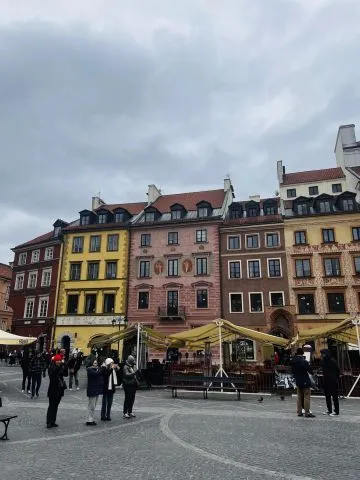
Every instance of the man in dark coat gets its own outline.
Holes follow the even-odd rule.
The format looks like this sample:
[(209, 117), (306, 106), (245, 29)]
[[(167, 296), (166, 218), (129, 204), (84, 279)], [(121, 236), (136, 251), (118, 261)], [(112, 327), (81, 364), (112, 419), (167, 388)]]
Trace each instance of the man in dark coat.
[(303, 417), (302, 408), (304, 408), (305, 412), (305, 417), (309, 418), (313, 418), (316, 416), (311, 413), (310, 408), (311, 387), (311, 383), (309, 373), (311, 373), (311, 369), (310, 365), (304, 357), (304, 352), (302, 348), (298, 348), (294, 357), (291, 363), (292, 368), (292, 372), (294, 376), (296, 382), (297, 390), (297, 413), (299, 417)]
[[(330, 350), (325, 349), (321, 351), (322, 356), (321, 365), (323, 373), (324, 387), (324, 391), (326, 402), (327, 408), (327, 412), (324, 412), (325, 415), (335, 416), (339, 416), (339, 407), (338, 386), (338, 382), (340, 375), (340, 370), (338, 365), (335, 360), (331, 356)], [(334, 406), (334, 411), (333, 413), (332, 406), (332, 399)]]
[(46, 368), (47, 368), (45, 360), (41, 352), (37, 352), (32, 358), (30, 362), (29, 367), (31, 378), (31, 397), (32, 399), (36, 396), (38, 399), (40, 386), (41, 386), (42, 376), (45, 377)]
[(73, 383), (73, 379), (75, 379), (75, 386), (77, 390), (79, 390), (79, 386), (78, 373), (81, 366), (82, 361), (81, 354), (80, 356), (78, 352), (74, 352), (76, 353), (73, 353), (68, 362), (69, 376), (69, 390), (72, 390)]
[(65, 363), (60, 354), (56, 354), (52, 359), (48, 371), (50, 382), (49, 380), (48, 395), (49, 401), (49, 405), (47, 413), (47, 428), (59, 427), (56, 423), (57, 412), (61, 399), (64, 395), (64, 392), (67, 387), (64, 378), (66, 376), (68, 376), (68, 371)]
[(31, 377), (30, 373), (29, 366), (31, 359), (31, 353), (27, 350), (25, 350), (22, 358), (20, 362), (21, 367), (23, 376), (22, 385), (22, 393), (25, 393), (25, 386), (27, 387), (26, 390), (29, 395), (31, 392), (30, 388), (31, 384)]
[(136, 363), (135, 358), (131, 355), (129, 355), (123, 369), (123, 386), (125, 397), (124, 401), (123, 414), (123, 418), (127, 419), (137, 416), (132, 412), (133, 408), (137, 387), (139, 383), (137, 376), (138, 376), (138, 370), (136, 367)]
[(94, 359), (93, 364), (87, 368), (87, 372), (88, 382), (87, 386), (88, 406), (88, 417), (86, 425), (91, 426), (96, 425), (96, 422), (94, 420), (94, 414), (97, 402), (99, 395), (103, 394), (104, 384), (104, 376), (101, 370), (98, 365), (97, 359)]

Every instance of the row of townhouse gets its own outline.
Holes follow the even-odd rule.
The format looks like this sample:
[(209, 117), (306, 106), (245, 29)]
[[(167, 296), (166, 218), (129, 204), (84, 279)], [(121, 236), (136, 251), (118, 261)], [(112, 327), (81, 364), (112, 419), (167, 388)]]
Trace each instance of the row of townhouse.
[[(154, 185), (149, 186), (146, 203), (107, 204), (98, 197), (93, 197), (91, 209), (81, 211), (78, 220), (69, 224), (60, 220), (55, 223), (52, 232), (14, 248), (14, 273), (9, 302), (14, 311), (13, 330), (21, 335), (37, 335), (43, 344), (80, 348), (86, 351), (89, 339), (112, 332), (126, 323), (141, 323), (165, 333), (173, 333), (198, 326), (220, 317), (240, 325), (289, 338), (299, 329), (335, 322), (359, 311), (360, 273), (360, 208), (357, 199), (358, 185), (355, 181), (360, 144), (355, 142), (350, 149), (347, 144), (352, 125), (339, 128), (336, 148), (338, 167), (287, 174), (282, 164), (278, 162), (279, 197), (262, 199), (256, 195), (245, 201), (235, 201), (231, 179), (225, 179), (223, 189), (165, 195)], [(256, 358), (257, 350), (255, 345), (249, 350), (249, 361)], [(347, 156), (340, 154), (339, 142)]]

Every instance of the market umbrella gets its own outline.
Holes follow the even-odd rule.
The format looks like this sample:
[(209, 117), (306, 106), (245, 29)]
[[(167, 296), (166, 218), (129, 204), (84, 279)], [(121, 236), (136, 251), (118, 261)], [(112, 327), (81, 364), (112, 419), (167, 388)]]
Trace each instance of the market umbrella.
[(36, 341), (38, 339), (35, 337), (27, 337), (15, 335), (10, 333), (3, 330), (0, 330), (0, 345), (19, 345), (17, 346), (27, 345), (32, 343)]

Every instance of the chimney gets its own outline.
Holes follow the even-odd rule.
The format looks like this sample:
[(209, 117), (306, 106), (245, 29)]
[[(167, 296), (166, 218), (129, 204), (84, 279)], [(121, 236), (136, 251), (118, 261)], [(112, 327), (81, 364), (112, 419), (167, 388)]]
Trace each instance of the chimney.
[(354, 124), (351, 124), (347, 125), (343, 125), (339, 127), (339, 135), (341, 138), (341, 142), (343, 147), (356, 146), (355, 126)]
[(285, 167), (283, 167), (282, 160), (278, 160), (280, 161), (277, 161), (277, 175), (279, 184), (282, 184), (283, 182), (283, 177), (285, 173)]
[(148, 202), (151, 203), (155, 202), (161, 195), (161, 191), (153, 184), (149, 185), (148, 186), (148, 194), (147, 192), (148, 198)]
[(249, 198), (249, 200), (251, 200), (255, 202), (260, 202), (260, 195), (250, 195)]
[(105, 202), (98, 196), (94, 196), (96, 197), (92, 197), (92, 211), (93, 211), (97, 209), (102, 205), (105, 205)]
[(229, 176), (227, 176), (224, 180), (224, 192), (226, 192), (232, 189), (232, 187), (231, 180)]

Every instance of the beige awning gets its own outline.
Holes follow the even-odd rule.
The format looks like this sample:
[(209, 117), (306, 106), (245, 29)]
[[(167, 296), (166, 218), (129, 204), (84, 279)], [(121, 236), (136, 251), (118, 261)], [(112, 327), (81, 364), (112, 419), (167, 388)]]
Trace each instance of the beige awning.
[(0, 330), (0, 345), (11, 345), (24, 346), (32, 343), (36, 341), (38, 339), (35, 337), (27, 337), (15, 335), (10, 333), (3, 330)]

